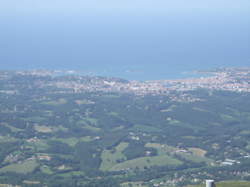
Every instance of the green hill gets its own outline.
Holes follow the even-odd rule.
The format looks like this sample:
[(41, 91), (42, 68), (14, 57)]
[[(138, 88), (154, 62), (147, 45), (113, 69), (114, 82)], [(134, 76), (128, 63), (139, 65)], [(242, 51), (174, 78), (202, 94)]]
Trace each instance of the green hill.
[[(43, 186), (54, 187), (58, 186), (105, 187), (118, 187), (122, 184), (129, 186), (136, 184), (143, 186), (183, 186), (204, 181), (204, 178), (213, 178), (219, 181), (236, 180), (249, 180), (250, 166), (250, 92), (239, 92), (205, 89), (185, 90), (182, 84), (176, 83), (176, 87), (181, 88), (181, 91), (175, 90), (153, 94), (147, 87), (148, 83), (131, 83), (119, 79), (100, 77), (35, 75), (28, 72), (0, 72), (0, 184), (22, 185), (24, 181), (38, 181), (37, 187)], [(233, 82), (250, 81), (241, 77)], [(123, 86), (132, 87), (133, 92), (128, 92)], [(138, 84), (145, 90), (137, 91)]]
[[(244, 181), (236, 182), (238, 181), (231, 181), (229, 182), (222, 182), (216, 183), (216, 187), (250, 187), (250, 182)], [(200, 185), (188, 186), (189, 187), (205, 187), (205, 183), (204, 185)]]

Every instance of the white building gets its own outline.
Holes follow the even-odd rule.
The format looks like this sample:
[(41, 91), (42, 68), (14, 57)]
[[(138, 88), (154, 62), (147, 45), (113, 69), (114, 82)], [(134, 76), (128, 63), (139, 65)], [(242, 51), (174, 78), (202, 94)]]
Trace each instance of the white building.
[(206, 180), (206, 187), (216, 187), (214, 181), (215, 180)]

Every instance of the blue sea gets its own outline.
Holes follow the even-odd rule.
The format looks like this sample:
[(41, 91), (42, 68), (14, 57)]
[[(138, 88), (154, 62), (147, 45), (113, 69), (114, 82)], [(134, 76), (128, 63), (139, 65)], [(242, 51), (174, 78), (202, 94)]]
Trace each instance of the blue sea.
[(245, 67), (250, 66), (250, 16), (238, 14), (231, 16), (229, 14), (221, 15), (208, 15), (201, 13), (198, 15), (187, 14), (187, 16), (167, 15), (123, 15), (117, 16), (107, 15), (86, 17), (86, 16), (73, 17), (67, 16), (61, 17), (49, 15), (21, 16), (0, 17), (0, 23), (2, 26), (0, 33), (0, 69), (22, 70), (27, 69), (72, 70), (76, 70), (86, 75), (95, 75), (119, 77), (131, 80), (148, 80), (173, 79), (197, 76), (191, 72), (198, 70), (204, 70), (222, 67)]

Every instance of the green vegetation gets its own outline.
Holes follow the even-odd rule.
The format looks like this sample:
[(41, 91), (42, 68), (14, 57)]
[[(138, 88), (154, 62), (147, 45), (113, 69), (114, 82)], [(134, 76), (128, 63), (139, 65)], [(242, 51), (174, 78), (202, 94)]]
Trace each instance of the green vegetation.
[(190, 151), (195, 155), (202, 157), (204, 157), (206, 153), (206, 151), (202, 149), (198, 148), (189, 148), (189, 152)]
[(1, 124), (3, 125), (10, 129), (13, 133), (17, 133), (18, 132), (23, 131), (23, 130), (10, 125), (6, 123), (3, 123), (5, 124)]
[(21, 119), (27, 122), (32, 122), (39, 123), (44, 121), (45, 119), (45, 118), (37, 116), (32, 116), (27, 118), (23, 118)]
[(0, 136), (0, 142), (4, 143), (5, 142), (15, 142), (18, 140), (16, 138), (8, 136)]
[(35, 125), (34, 128), (36, 131), (43, 133), (51, 133), (52, 131), (53, 130), (49, 127), (45, 126), (41, 126)]
[(197, 163), (204, 162), (208, 163), (209, 165), (211, 164), (213, 160), (207, 158), (202, 156), (197, 156), (199, 155), (192, 154), (178, 153), (178, 155), (179, 155), (183, 158), (190, 161)]
[(26, 142), (24, 145), (26, 149), (30, 149), (40, 151), (44, 151), (48, 149), (49, 147), (49, 146), (45, 140), (36, 140), (32, 142)]
[(137, 168), (141, 170), (152, 167), (153, 166), (167, 166), (180, 165), (182, 162), (176, 159), (174, 159), (166, 155), (161, 156), (146, 157), (142, 157), (135, 159), (129, 160), (122, 163), (117, 164), (111, 168), (111, 171), (127, 170), (136, 169), (138, 169)]
[(121, 187), (150, 187), (148, 185), (144, 185), (143, 182), (127, 182), (122, 184), (121, 183)]
[(63, 98), (59, 98), (61, 99), (55, 100), (44, 102), (42, 104), (54, 106), (58, 106), (63, 105), (67, 103), (67, 100)]
[[(243, 182), (232, 181), (232, 182), (230, 181), (228, 182), (222, 182), (216, 183), (216, 187), (248, 187), (250, 186), (250, 182), (246, 182), (242, 181)], [(189, 187), (202, 187), (206, 186), (204, 184), (202, 185), (188, 186)]]
[(122, 153), (124, 149), (126, 149), (128, 145), (128, 143), (124, 142), (122, 142), (113, 149), (111, 150), (105, 150), (103, 151), (101, 156), (102, 160), (102, 163), (100, 167), (100, 170), (106, 171), (110, 169), (115, 165), (120, 162), (125, 161), (126, 159), (125, 155)]
[(40, 167), (41, 172), (46, 174), (50, 175), (54, 173), (49, 167), (50, 166), (44, 165)]
[(70, 146), (74, 147), (77, 143), (82, 141), (84, 142), (88, 142), (93, 141), (93, 138), (89, 136), (85, 136), (87, 137), (75, 138), (71, 137), (73, 138), (53, 138), (50, 140), (58, 141), (69, 145)]
[(39, 165), (36, 160), (28, 160), (21, 163), (8, 165), (0, 169), (0, 173), (12, 172), (24, 174), (30, 173), (34, 171)]
[[(90, 82), (98, 80), (103, 83), (106, 78), (97, 78), (84, 77), (80, 79), (76, 77), (24, 76), (13, 73), (6, 79), (0, 79), (1, 90), (10, 90), (15, 88), (15, 92), (5, 92), (0, 90), (0, 183), (17, 185), (30, 186), (66, 187), (70, 186), (93, 187), (132, 187), (173, 186), (178, 187), (201, 183), (207, 178), (212, 178), (219, 181), (228, 180), (250, 180), (248, 173), (250, 173), (250, 107), (250, 93), (240, 92), (214, 91), (202, 89), (190, 91), (174, 92), (169, 95), (161, 94), (136, 95), (119, 92), (114, 93), (97, 91), (81, 92), (75, 91), (71, 88), (66, 89), (52, 86), (56, 82), (70, 82), (74, 80), (81, 82)], [(195, 102), (191, 100), (184, 102), (172, 99), (169, 96), (199, 98)], [(238, 187), (245, 183), (237, 183)], [(40, 182), (35, 185), (31, 182)], [(44, 85), (39, 87), (35, 85)], [(230, 185), (234, 185), (233, 181)]]
[(145, 132), (151, 132), (149, 133), (155, 132), (159, 132), (162, 130), (160, 129), (152, 126), (140, 125), (134, 125), (132, 129), (130, 129), (134, 131)]
[(178, 150), (177, 148), (169, 146), (165, 144), (153, 143), (148, 143), (144, 146), (147, 147), (155, 148), (156, 149), (159, 155), (164, 155), (173, 153), (177, 150)]
[(89, 125), (85, 125), (82, 127), (88, 130), (92, 130), (90, 131), (96, 132), (102, 130), (99, 128), (97, 128), (93, 126)]
[(235, 118), (229, 115), (223, 114), (221, 114), (221, 118), (226, 121), (230, 121), (228, 122), (233, 121), (235, 120)]

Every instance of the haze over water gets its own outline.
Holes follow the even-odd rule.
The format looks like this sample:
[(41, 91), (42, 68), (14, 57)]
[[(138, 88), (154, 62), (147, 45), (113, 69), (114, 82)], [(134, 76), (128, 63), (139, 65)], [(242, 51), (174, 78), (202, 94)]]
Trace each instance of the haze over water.
[(86, 74), (122, 77), (128, 79), (147, 80), (158, 79), (181, 78), (191, 75), (183, 73), (195, 70), (222, 67), (239, 67), (250, 66), (250, 1), (246, 0), (219, 0), (202, 1), (194, 0), (187, 1), (179, 0), (172, 2), (164, 0), (135, 0), (119, 1), (111, 0), (103, 1), (99, 0), (85, 1), (75, 0), (69, 1), (63, 0), (59, 1), (39, 0), (35, 1), (29, 0), (13, 0), (0, 3), (0, 25), (2, 25), (0, 33), (0, 69), (74, 69), (79, 70)]

